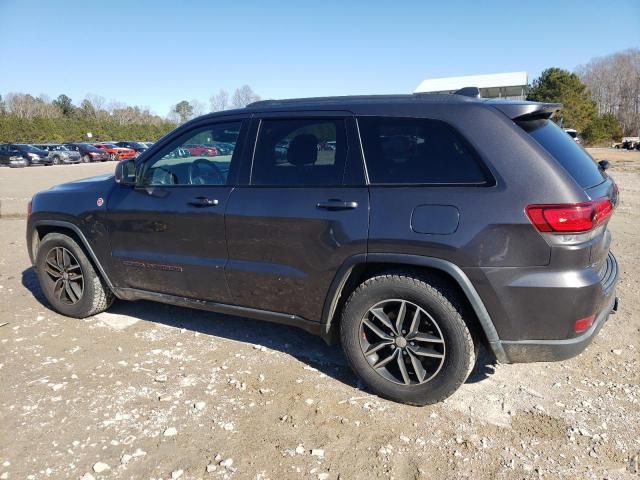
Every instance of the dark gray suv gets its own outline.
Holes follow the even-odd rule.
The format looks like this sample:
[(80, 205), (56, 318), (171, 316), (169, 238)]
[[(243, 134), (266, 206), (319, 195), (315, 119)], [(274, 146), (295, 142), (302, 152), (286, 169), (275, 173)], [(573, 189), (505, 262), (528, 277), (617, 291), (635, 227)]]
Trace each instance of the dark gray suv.
[[(33, 196), (27, 234), (29, 252), (46, 297), (56, 311), (72, 317), (87, 317), (108, 308), (113, 299), (145, 299), (298, 326), (331, 342), (339, 340), (352, 367), (374, 393), (418, 406), (439, 401), (453, 393), (466, 379), (482, 344), (502, 363), (563, 360), (583, 351), (617, 306), (615, 288), (619, 268), (609, 249), (611, 237), (606, 225), (618, 201), (618, 189), (605, 170), (551, 120), (559, 104), (485, 100), (462, 95), (419, 95), (326, 98), (257, 102), (243, 109), (206, 115), (177, 128), (135, 159), (119, 163), (114, 174), (58, 186)], [(215, 156), (176, 154), (192, 144), (229, 147)]]

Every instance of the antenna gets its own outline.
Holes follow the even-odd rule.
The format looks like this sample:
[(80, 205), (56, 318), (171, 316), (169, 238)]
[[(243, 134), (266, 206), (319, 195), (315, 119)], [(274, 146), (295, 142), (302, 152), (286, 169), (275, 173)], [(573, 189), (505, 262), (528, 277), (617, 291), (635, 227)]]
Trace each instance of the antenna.
[(481, 98), (481, 96), (480, 91), (478, 87), (465, 87), (463, 88), (458, 90), (453, 93), (456, 95), (460, 95), (475, 98)]

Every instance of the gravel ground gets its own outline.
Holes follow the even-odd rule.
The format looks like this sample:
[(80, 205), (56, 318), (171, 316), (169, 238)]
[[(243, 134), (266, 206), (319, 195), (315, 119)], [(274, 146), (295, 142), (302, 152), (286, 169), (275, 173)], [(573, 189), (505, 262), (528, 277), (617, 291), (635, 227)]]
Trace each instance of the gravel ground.
[[(83, 321), (62, 317), (47, 308), (25, 250), (25, 218), (0, 218), (0, 325), (0, 358), (0, 479), (84, 478), (170, 479), (213, 478), (256, 479), (448, 478), (499, 479), (558, 478), (593, 479), (638, 478), (640, 445), (640, 248), (640, 154), (603, 149), (592, 152), (613, 162), (612, 174), (620, 185), (622, 201), (610, 225), (614, 235), (613, 247), (621, 266), (620, 296), (621, 308), (583, 355), (565, 362), (522, 365), (495, 365), (483, 354), (467, 383), (445, 403), (419, 408), (392, 403), (368, 394), (349, 370), (339, 348), (325, 346), (322, 341), (294, 328), (144, 302), (118, 302), (109, 311)], [(62, 181), (114, 169), (112, 164), (0, 170), (0, 198), (3, 215), (22, 215), (26, 201), (34, 191)]]

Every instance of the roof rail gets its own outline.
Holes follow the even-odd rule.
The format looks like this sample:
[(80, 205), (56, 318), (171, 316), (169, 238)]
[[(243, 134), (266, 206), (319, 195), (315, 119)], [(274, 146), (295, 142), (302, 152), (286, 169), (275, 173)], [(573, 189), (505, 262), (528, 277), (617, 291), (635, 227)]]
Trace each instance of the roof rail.
[(476, 87), (465, 87), (458, 90), (453, 93), (455, 95), (460, 95), (475, 98), (481, 98), (480, 88)]

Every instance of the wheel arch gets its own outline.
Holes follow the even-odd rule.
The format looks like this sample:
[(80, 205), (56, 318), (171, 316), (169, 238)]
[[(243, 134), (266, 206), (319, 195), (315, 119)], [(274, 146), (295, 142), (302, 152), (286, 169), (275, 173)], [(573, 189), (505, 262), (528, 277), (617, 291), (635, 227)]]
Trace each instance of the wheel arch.
[(329, 343), (335, 341), (338, 322), (337, 316), (348, 295), (358, 285), (368, 278), (382, 272), (402, 268), (409, 268), (419, 273), (434, 273), (448, 280), (464, 297), (475, 314), (478, 326), (485, 338), (488, 347), (493, 353), (499, 362), (508, 362), (500, 341), (498, 334), (487, 310), (478, 293), (465, 273), (456, 265), (448, 261), (439, 258), (405, 254), (381, 253), (371, 253), (352, 256), (346, 260), (336, 274), (325, 300), (322, 313), (322, 336)]
[(60, 233), (68, 236), (76, 241), (83, 250), (98, 273), (105, 282), (111, 291), (115, 293), (116, 290), (97, 257), (86, 237), (78, 226), (68, 221), (56, 220), (37, 220), (33, 225), (28, 236), (28, 252), (32, 262), (35, 266), (35, 261), (39, 244), (46, 234), (53, 233)]

